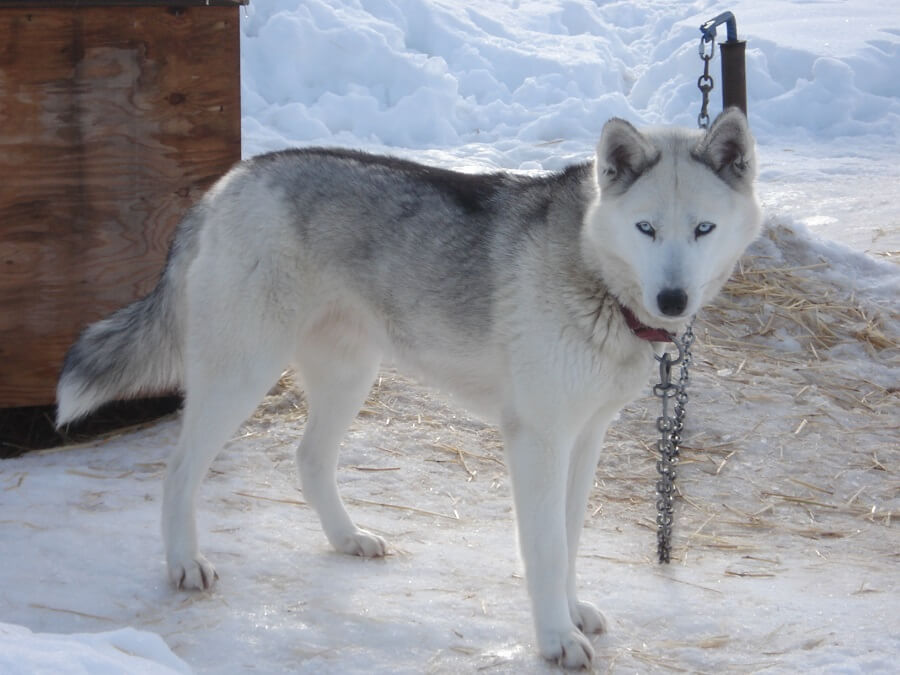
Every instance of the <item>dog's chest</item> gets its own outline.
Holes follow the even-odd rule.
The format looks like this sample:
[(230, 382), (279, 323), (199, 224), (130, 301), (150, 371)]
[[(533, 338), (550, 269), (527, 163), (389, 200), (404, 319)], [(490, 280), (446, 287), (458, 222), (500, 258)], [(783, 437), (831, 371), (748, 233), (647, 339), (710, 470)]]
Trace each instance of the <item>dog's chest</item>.
[(654, 364), (653, 349), (650, 343), (625, 335), (624, 339), (613, 342), (607, 340), (600, 350), (586, 347), (590, 367), (585, 369), (585, 376), (581, 383), (587, 396), (597, 404), (604, 407), (621, 407), (638, 398), (647, 391)]

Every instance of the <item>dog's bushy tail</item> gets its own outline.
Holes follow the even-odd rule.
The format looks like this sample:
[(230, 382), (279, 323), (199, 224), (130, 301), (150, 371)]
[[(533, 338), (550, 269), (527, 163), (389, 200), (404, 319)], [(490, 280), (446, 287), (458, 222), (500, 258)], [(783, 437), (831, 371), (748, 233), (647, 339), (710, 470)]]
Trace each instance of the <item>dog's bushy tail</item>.
[(196, 238), (202, 219), (199, 208), (194, 208), (179, 225), (169, 253), (164, 271), (156, 287), (145, 297), (86, 327), (66, 354), (57, 388), (57, 426), (80, 419), (108, 401), (173, 390), (181, 387), (183, 376), (184, 279), (188, 268), (196, 253)]

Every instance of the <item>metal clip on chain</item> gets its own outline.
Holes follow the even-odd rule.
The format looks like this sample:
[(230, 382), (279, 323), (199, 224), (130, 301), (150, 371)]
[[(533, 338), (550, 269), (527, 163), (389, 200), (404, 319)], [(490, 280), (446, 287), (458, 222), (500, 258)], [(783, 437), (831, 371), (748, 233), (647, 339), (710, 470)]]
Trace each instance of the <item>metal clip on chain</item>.
[[(668, 352), (656, 357), (660, 365), (660, 382), (653, 387), (653, 394), (661, 399), (661, 415), (657, 419), (657, 428), (660, 434), (657, 446), (660, 456), (656, 466), (659, 476), (656, 484), (657, 498), (657, 522), (658, 558), (660, 563), (670, 563), (670, 555), (672, 530), (674, 519), (675, 467), (677, 463), (688, 397), (686, 390), (689, 380), (689, 368), (691, 364), (691, 347), (694, 337), (690, 323), (682, 336), (673, 340), (678, 352), (674, 360)], [(681, 365), (678, 381), (673, 383), (671, 370), (674, 365)], [(674, 398), (673, 414), (669, 414), (669, 400)]]

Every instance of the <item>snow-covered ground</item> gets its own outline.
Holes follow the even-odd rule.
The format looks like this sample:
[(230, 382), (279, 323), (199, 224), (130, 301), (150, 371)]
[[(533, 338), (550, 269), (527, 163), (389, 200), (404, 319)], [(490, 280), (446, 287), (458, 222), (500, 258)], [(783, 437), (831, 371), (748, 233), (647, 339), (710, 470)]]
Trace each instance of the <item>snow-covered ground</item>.
[[(760, 193), (769, 215), (768, 230), (748, 254), (723, 298), (700, 316), (692, 398), (681, 470), (675, 560), (666, 568), (653, 560), (653, 401), (648, 397), (628, 407), (610, 433), (581, 548), (582, 596), (602, 606), (610, 622), (609, 634), (594, 640), (598, 672), (896, 672), (900, 653), (898, 574), (900, 322), (900, 206), (900, 5), (881, 0), (693, 2), (630, 0), (621, 2), (354, 0), (255, 0), (241, 17), (245, 155), (299, 144), (336, 144), (387, 152), (464, 169), (550, 170), (589, 157), (604, 120), (616, 114), (640, 124), (696, 124), (699, 24), (727, 8), (736, 13), (740, 36), (748, 40), (749, 109), (760, 152)], [(386, 369), (345, 442), (339, 480), (358, 523), (389, 538), (392, 553), (384, 560), (352, 559), (333, 553), (294, 483), (292, 456), (305, 419), (302, 395), (278, 387), (216, 460), (200, 496), (201, 543), (222, 577), (209, 594), (179, 594), (167, 584), (158, 527), (161, 474), (178, 432), (177, 418), (85, 446), (35, 453), (0, 465), (0, 673), (553, 672), (536, 654), (498, 433), (434, 393)]]

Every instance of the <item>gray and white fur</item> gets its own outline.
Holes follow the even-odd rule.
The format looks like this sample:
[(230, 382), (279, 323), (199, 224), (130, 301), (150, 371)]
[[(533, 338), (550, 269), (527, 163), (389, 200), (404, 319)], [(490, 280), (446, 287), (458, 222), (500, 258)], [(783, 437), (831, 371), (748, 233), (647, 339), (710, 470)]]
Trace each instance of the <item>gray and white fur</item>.
[(179, 387), (185, 394), (182, 429), (164, 484), (163, 528), (170, 579), (181, 588), (209, 589), (217, 575), (198, 547), (194, 513), (195, 492), (216, 454), (287, 367), (294, 367), (306, 394), (310, 412), (297, 458), (304, 498), (317, 512), (328, 540), (340, 552), (365, 556), (385, 555), (385, 540), (354, 525), (338, 494), (335, 477), (340, 439), (364, 401), (382, 360), (389, 359), (453, 394), (476, 413), (498, 422), (504, 437), (522, 554), (540, 654), (567, 667), (586, 667), (594, 655), (588, 636), (606, 628), (599, 609), (577, 598), (575, 564), (586, 505), (607, 426), (621, 408), (646, 389), (655, 347), (632, 333), (622, 308), (648, 326), (676, 332), (719, 291), (742, 252), (758, 232), (762, 216), (754, 194), (755, 146), (742, 114), (732, 109), (719, 117), (707, 133), (673, 129), (638, 130), (619, 118), (605, 124), (595, 160), (550, 175), (464, 174), (352, 151), (314, 148), (272, 153), (241, 162), (217, 183), (179, 225), (160, 284), (146, 297), (88, 327), (67, 354), (58, 386), (58, 424), (75, 421), (109, 400)]

